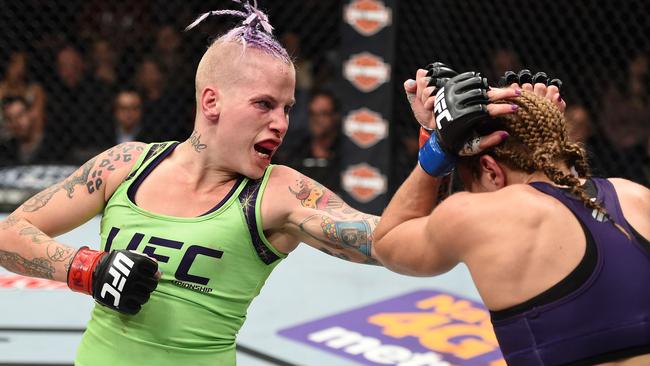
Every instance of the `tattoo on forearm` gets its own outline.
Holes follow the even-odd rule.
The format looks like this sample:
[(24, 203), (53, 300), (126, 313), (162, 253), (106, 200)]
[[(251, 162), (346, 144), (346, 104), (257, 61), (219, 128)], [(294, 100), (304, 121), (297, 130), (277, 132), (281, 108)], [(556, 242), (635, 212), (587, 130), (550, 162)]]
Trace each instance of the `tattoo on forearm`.
[(62, 183), (60, 183), (48, 188), (37, 194), (28, 200), (23, 204), (23, 211), (28, 212), (33, 212), (45, 206), (49, 201), (62, 187)]
[[(314, 215), (305, 219), (299, 226), (301, 230), (316, 239), (334, 246), (336, 249), (353, 249), (368, 257), (371, 255), (372, 238), (371, 234), (372, 230), (367, 220), (342, 221), (337, 221), (326, 215)], [(319, 225), (324, 237), (316, 237), (310, 233), (315, 231), (314, 224)]]
[[(319, 250), (324, 253), (328, 255), (332, 256), (345, 260), (349, 261), (353, 261), (349, 256), (343, 253), (337, 252), (332, 251), (324, 247), (320, 247)], [(365, 257), (361, 263), (365, 264), (374, 265), (378, 265), (381, 263), (380, 262), (371, 257)]]
[(346, 254), (336, 252), (336, 253), (331, 251), (326, 248), (322, 247), (320, 247), (319, 250), (324, 253), (341, 259), (347, 260), (349, 261), (350, 260), (349, 256), (345, 255)]
[(36, 258), (29, 260), (15, 253), (0, 250), (0, 265), (10, 271), (18, 274), (49, 279), (52, 279), (55, 270), (50, 261), (44, 258)]
[(7, 229), (12, 227), (20, 221), (20, 218), (19, 218), (14, 215), (9, 215), (0, 225), (0, 230), (2, 230)]
[(24, 236), (31, 236), (32, 243), (33, 242), (39, 244), (53, 241), (54, 240), (50, 238), (40, 230), (37, 228), (32, 226), (28, 226), (23, 228), (19, 231), (19, 235)]
[(195, 130), (194, 130), (191, 135), (189, 139), (190, 143), (197, 153), (199, 153), (206, 148), (208, 148), (206, 144), (201, 143), (200, 139), (201, 135)]
[(47, 254), (49, 259), (54, 262), (63, 262), (70, 259), (74, 255), (75, 251), (73, 248), (70, 248), (57, 243), (52, 243), (47, 245)]

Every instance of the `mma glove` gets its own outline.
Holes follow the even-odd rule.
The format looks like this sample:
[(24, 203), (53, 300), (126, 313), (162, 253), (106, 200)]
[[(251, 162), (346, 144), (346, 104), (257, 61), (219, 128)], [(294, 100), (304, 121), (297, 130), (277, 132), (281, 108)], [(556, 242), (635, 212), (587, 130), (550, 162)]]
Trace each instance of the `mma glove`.
[(514, 83), (521, 85), (528, 83), (532, 84), (541, 83), (547, 86), (555, 85), (560, 90), (562, 86), (562, 81), (556, 78), (552, 79), (544, 72), (537, 72), (536, 74), (532, 75), (531, 71), (527, 69), (523, 69), (517, 73), (510, 71), (506, 71), (500, 79), (498, 83), (498, 87), (507, 87)]
[(489, 120), (487, 105), (488, 101), (487, 92), (488, 87), (486, 79), (474, 72), (468, 72), (451, 77), (437, 92), (434, 112), (437, 128), (421, 148), (419, 152), (419, 164), (430, 175), (438, 177), (450, 174), (453, 170), (455, 159), (476, 126)]
[[(431, 78), (427, 86), (429, 87), (433, 86), (438, 90), (452, 77), (456, 76), (458, 73), (447, 65), (441, 62), (435, 62), (430, 64), (425, 68), (429, 72), (427, 72), (426, 76)], [(422, 147), (429, 138), (433, 130), (434, 129), (429, 129), (421, 125), (419, 136), (419, 146)]]
[(71, 290), (91, 295), (98, 303), (122, 313), (132, 315), (137, 313), (143, 304), (147, 302), (151, 293), (155, 290), (158, 280), (156, 276), (158, 265), (154, 260), (142, 254), (125, 250), (117, 250), (110, 253), (92, 250), (85, 246), (77, 251), (70, 265), (67, 278), (67, 284)]

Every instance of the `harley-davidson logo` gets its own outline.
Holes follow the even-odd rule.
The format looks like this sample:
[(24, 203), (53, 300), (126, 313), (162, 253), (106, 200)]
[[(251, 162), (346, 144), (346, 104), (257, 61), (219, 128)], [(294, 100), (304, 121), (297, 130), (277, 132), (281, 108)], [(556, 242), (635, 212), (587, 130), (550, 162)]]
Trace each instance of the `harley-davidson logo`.
[(362, 148), (367, 148), (374, 145), (388, 135), (388, 123), (381, 115), (366, 108), (361, 108), (350, 112), (345, 118), (343, 124), (343, 128), (345, 135), (349, 137), (355, 144)]
[(372, 0), (355, 0), (344, 7), (344, 17), (345, 21), (361, 34), (365, 36), (371, 36), (377, 33), (385, 27), (391, 24), (392, 20), (392, 13), (391, 9), (386, 7), (382, 1)]
[(388, 82), (390, 78), (390, 65), (386, 64), (382, 58), (367, 52), (352, 55), (350, 59), (345, 62), (344, 67), (344, 74), (345, 78), (361, 91), (366, 92), (370, 92), (375, 90), (382, 84)]
[(353, 165), (347, 168), (343, 173), (342, 182), (343, 188), (355, 199), (360, 202), (365, 203), (370, 202), (378, 196), (386, 192), (387, 188), (387, 178), (385, 175), (381, 174), (379, 170), (364, 163)]

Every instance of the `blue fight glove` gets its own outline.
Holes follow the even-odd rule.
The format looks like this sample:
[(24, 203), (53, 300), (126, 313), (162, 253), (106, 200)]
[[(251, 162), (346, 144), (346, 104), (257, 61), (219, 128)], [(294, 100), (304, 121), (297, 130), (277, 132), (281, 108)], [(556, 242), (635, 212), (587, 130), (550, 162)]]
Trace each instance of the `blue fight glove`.
[(455, 159), (451, 156), (445, 153), (439, 143), (437, 133), (433, 133), (420, 149), (418, 156), (419, 163), (423, 170), (430, 175), (436, 177), (442, 177), (450, 174), (454, 168)]

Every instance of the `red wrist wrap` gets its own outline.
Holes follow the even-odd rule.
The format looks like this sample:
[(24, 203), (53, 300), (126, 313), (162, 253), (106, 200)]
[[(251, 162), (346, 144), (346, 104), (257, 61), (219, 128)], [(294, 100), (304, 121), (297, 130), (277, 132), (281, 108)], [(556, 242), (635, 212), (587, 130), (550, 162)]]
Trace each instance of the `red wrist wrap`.
[(419, 133), (419, 148), (421, 148), (426, 142), (429, 138), (432, 131), (430, 131), (422, 127), (421, 126)]
[(79, 292), (92, 295), (92, 287), (93, 273), (96, 265), (103, 256), (107, 254), (106, 252), (92, 250), (85, 246), (79, 249), (75, 255), (68, 270), (67, 283), (69, 287), (72, 291)]

